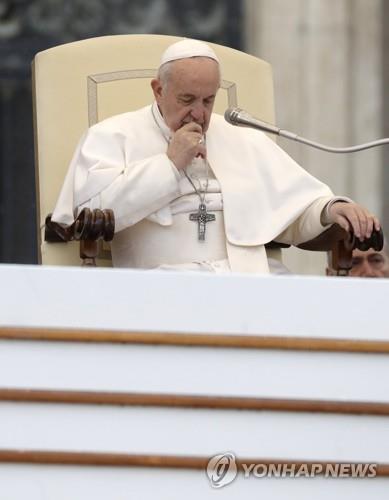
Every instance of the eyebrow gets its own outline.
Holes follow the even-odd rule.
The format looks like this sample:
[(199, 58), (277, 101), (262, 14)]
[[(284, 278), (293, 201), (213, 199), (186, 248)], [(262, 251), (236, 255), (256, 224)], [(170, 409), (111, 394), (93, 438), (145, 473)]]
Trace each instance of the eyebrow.
[(381, 255), (383, 254), (376, 252), (378, 253), (374, 253), (367, 255), (363, 255), (353, 256), (351, 261), (359, 263), (365, 260), (369, 261), (373, 259), (379, 258), (381, 260), (385, 260), (384, 255)]

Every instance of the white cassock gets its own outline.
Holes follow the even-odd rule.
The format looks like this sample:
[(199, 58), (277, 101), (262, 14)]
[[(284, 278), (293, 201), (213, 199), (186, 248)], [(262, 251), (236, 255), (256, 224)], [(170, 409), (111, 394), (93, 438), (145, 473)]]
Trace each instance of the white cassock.
[[(114, 266), (141, 268), (171, 267), (192, 269), (199, 268), (265, 273), (269, 272), (264, 244), (275, 239), (284, 243), (296, 244), (313, 239), (325, 229), (319, 220), (322, 211), (329, 201), (336, 199), (329, 188), (309, 174), (262, 132), (246, 128), (237, 128), (227, 123), (222, 116), (213, 113), (206, 138), (209, 181), (205, 201), (208, 212), (216, 215), (216, 220), (207, 223), (205, 241), (199, 241), (197, 223), (189, 220), (189, 214), (198, 211), (199, 196), (183, 172), (178, 171), (165, 153), (171, 134), (155, 103), (137, 111), (122, 114), (105, 120), (91, 127), (81, 140), (73, 158), (52, 218), (56, 222), (69, 225), (82, 207), (113, 209), (116, 223), (115, 236), (111, 246)], [(186, 171), (199, 192), (205, 190), (207, 170), (205, 160), (195, 159)]]

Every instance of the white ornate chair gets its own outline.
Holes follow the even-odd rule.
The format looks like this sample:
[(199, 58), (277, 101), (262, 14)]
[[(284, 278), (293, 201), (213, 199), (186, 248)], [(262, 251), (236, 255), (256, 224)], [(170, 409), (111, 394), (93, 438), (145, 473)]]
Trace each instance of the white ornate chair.
[[(50, 265), (80, 265), (80, 260), (77, 243), (48, 243), (44, 237), (46, 216), (53, 210), (69, 164), (79, 139), (85, 130), (96, 122), (113, 115), (142, 107), (154, 100), (149, 82), (156, 73), (161, 54), (166, 47), (179, 39), (178, 37), (155, 35), (114, 35), (84, 40), (55, 47), (37, 54), (33, 62), (33, 89), (36, 160), (38, 234), (40, 263)], [(274, 102), (272, 73), (270, 65), (266, 62), (242, 52), (215, 44), (211, 44), (222, 63), (222, 87), (218, 94), (215, 106), (216, 113), (223, 114), (227, 107), (237, 105), (270, 122), (274, 122)], [(98, 260), (98, 265), (110, 265), (110, 253), (103, 249)]]

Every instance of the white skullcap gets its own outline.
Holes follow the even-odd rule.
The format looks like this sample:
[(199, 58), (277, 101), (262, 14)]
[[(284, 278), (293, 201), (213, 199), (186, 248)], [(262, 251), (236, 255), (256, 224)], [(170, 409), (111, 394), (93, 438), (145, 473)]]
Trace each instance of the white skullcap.
[(162, 55), (160, 64), (160, 68), (164, 64), (168, 62), (177, 60), (182, 59), (194, 57), (207, 57), (212, 59), (219, 63), (219, 61), (215, 53), (211, 47), (202, 41), (190, 39), (184, 39), (173, 44), (168, 47)]

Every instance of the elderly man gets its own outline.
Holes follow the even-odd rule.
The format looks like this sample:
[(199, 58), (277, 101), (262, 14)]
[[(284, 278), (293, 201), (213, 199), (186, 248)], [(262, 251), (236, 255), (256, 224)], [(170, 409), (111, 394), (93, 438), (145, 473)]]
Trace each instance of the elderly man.
[(330, 189), (302, 169), (263, 133), (251, 129), (234, 127), (212, 112), (221, 77), (218, 57), (208, 45), (194, 40), (183, 40), (170, 46), (163, 54), (157, 77), (150, 83), (156, 100), (151, 106), (110, 118), (90, 128), (78, 146), (53, 215), (53, 220), (66, 225), (71, 223), (82, 208), (113, 208), (116, 221), (116, 232), (111, 247), (114, 266), (142, 268), (164, 268), (269, 273), (264, 244), (272, 240), (295, 244), (314, 238), (335, 221), (346, 229), (351, 229), (362, 239), (369, 236), (374, 228), (379, 229), (379, 221), (365, 209), (345, 198), (334, 197)]

